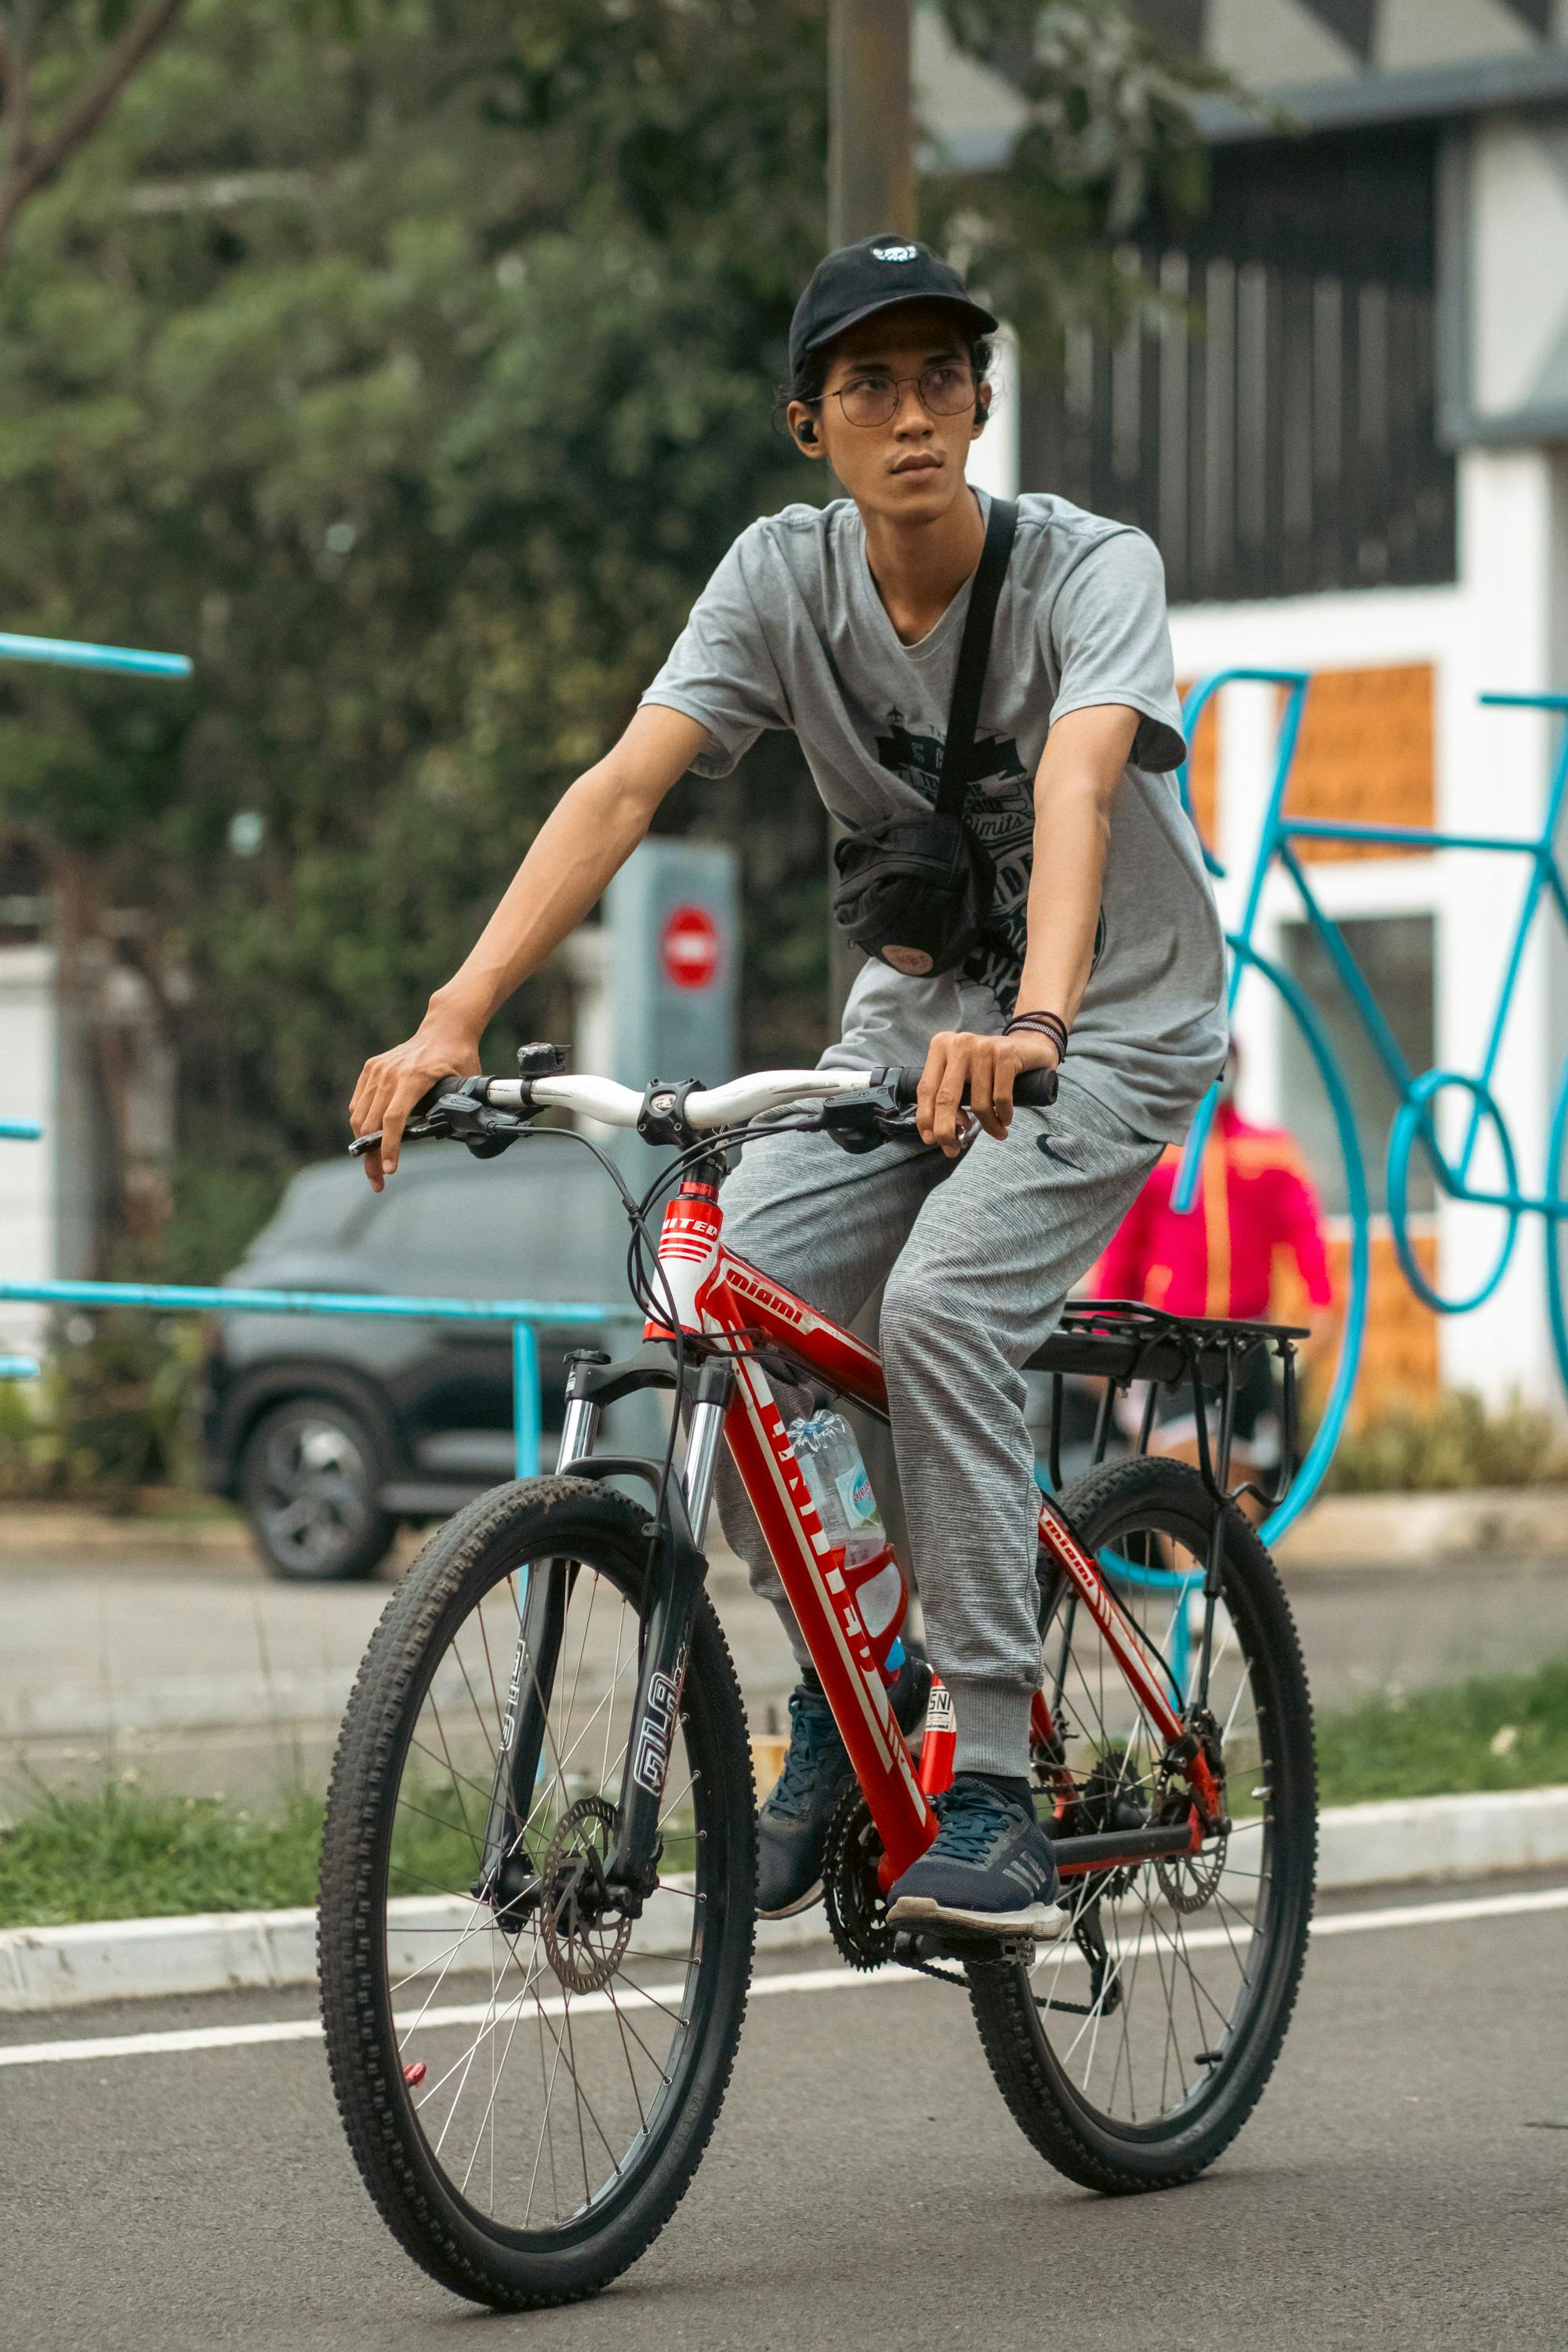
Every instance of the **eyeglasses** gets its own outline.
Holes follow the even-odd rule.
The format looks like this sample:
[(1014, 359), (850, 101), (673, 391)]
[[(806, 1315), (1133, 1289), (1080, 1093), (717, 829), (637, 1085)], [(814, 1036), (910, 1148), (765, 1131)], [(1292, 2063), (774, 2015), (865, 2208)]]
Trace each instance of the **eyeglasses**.
[(913, 383), (923, 408), (933, 416), (952, 416), (973, 407), (977, 397), (974, 373), (965, 362), (932, 362), (917, 376), (896, 378), (879, 370), (862, 373), (830, 395), (838, 401), (846, 421), (853, 426), (870, 428), (889, 424), (898, 413), (903, 386)]

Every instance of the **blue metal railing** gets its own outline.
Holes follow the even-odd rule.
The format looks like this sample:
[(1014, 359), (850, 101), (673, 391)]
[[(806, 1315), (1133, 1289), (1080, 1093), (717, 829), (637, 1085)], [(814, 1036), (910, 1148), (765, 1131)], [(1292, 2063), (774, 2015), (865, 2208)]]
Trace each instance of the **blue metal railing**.
[(194, 675), (191, 660), (184, 656), (5, 632), (0, 632), (0, 658), (80, 669), (184, 679)]
[(632, 1319), (628, 1307), (581, 1302), (488, 1301), (205, 1286), (102, 1282), (38, 1281), (0, 1284), (0, 1301), (96, 1307), (140, 1307), (175, 1312), (256, 1313), (374, 1317), (510, 1325), (512, 1331), (514, 1462), (519, 1478), (538, 1475), (542, 1423), (537, 1326), (578, 1323), (601, 1326)]
[[(143, 1307), (174, 1312), (269, 1313), (316, 1316), (363, 1316), (504, 1324), (512, 1329), (514, 1461), (518, 1476), (535, 1475), (540, 1465), (542, 1419), (537, 1326), (572, 1323), (601, 1325), (629, 1320), (628, 1307), (577, 1302), (489, 1301), (147, 1284), (39, 1281), (0, 1284), (0, 1300), (60, 1306)], [(193, 663), (184, 656), (0, 631), (0, 658), (118, 674), (184, 679), (193, 675)], [(0, 1356), (0, 1381), (35, 1377), (40, 1368), (30, 1356)], [(0, 1139), (38, 1140), (43, 1129), (36, 1120), (0, 1120)]]

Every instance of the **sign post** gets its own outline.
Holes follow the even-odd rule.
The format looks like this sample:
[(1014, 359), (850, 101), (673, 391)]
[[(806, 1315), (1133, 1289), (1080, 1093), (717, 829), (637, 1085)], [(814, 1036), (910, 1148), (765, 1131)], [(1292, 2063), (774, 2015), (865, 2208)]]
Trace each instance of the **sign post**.
[(612, 881), (605, 900), (606, 1011), (610, 1052), (609, 1076), (639, 1090), (655, 1077), (679, 1081), (694, 1076), (715, 1086), (736, 1075), (735, 1014), (738, 972), (738, 889), (735, 852), (721, 845), (658, 835), (644, 841)]

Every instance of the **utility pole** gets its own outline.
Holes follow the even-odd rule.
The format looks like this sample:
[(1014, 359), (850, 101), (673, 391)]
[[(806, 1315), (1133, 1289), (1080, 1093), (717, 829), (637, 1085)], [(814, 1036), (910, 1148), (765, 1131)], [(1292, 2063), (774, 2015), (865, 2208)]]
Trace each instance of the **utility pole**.
[(909, 236), (916, 230), (916, 207), (911, 145), (910, 0), (831, 0), (829, 31), (828, 241), (831, 247), (883, 231)]
[[(832, 248), (881, 232), (911, 236), (917, 226), (911, 131), (910, 0), (829, 0), (829, 62), (828, 247)], [(857, 1414), (855, 1423), (887, 1527), (907, 1570), (910, 1563), (909, 1534), (889, 1433), (883, 1423)], [(846, 1000), (861, 961), (829, 914), (828, 1026), (837, 1037)], [(875, 1341), (880, 1291), (856, 1319), (855, 1329)], [(829, 889), (837, 880), (830, 839), (839, 830), (830, 819)]]
[[(911, 133), (910, 0), (830, 0), (828, 76), (829, 93), (828, 242), (830, 249), (880, 232), (912, 236), (917, 224)], [(847, 995), (860, 961), (829, 916), (829, 1026), (836, 1034)], [(829, 887), (837, 879), (829, 849)]]

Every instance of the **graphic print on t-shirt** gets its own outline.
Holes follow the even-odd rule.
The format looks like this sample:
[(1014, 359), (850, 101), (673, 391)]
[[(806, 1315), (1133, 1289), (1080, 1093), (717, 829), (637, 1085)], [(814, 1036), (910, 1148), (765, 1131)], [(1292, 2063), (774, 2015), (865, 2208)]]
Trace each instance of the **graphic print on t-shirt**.
[[(964, 823), (993, 862), (995, 895), (986, 933), (963, 966), (963, 975), (988, 986), (1004, 1007), (1010, 1009), (1020, 979), (1026, 940), (1026, 908), (1032, 857), (1034, 814), (1030, 777), (1013, 739), (984, 739), (975, 740), (967, 765)], [(888, 711), (888, 733), (877, 736), (878, 762), (935, 804), (946, 738), (939, 734), (912, 731), (897, 708)]]

